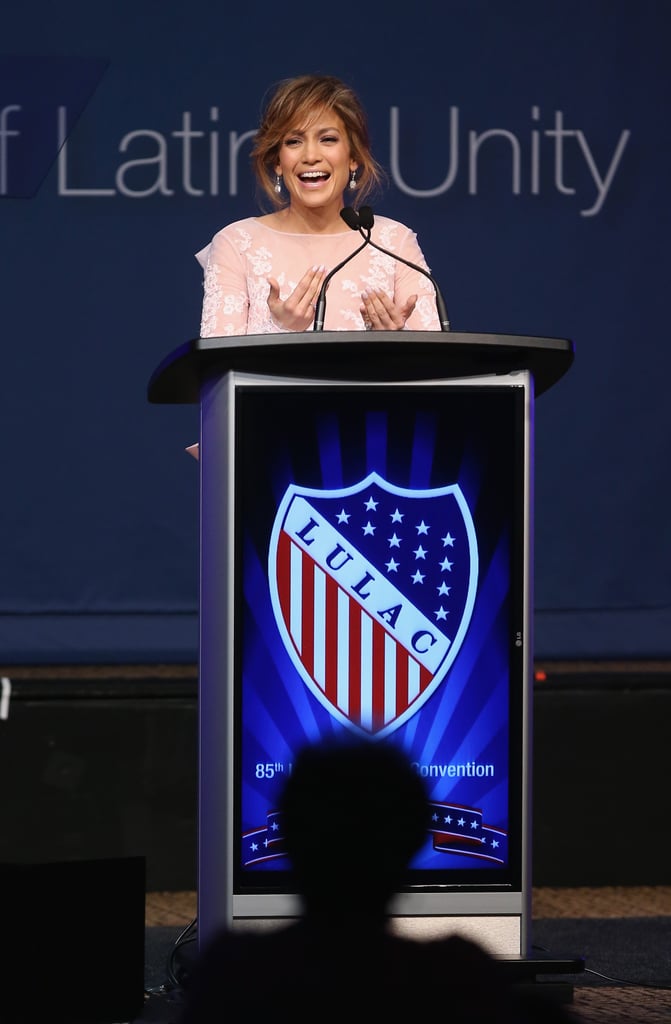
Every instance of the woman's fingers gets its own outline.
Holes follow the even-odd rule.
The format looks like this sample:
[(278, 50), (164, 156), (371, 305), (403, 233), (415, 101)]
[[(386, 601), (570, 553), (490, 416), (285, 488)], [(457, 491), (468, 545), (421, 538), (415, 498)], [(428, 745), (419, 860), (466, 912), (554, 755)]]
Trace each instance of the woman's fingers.
[[(362, 292), (362, 301), (361, 312), (366, 329), (379, 330), (399, 330), (403, 328), (409, 312), (406, 312), (408, 303), (402, 308), (398, 308), (387, 294), (381, 290), (370, 289)], [(414, 300), (410, 311), (414, 308)]]
[(311, 268), (303, 275), (289, 296), (283, 301), (280, 297), (280, 289), (277, 280), (273, 278), (268, 278), (269, 289), (268, 306), (274, 321), (280, 326), (287, 330), (296, 330), (301, 331), (307, 328), (313, 320), (315, 307), (326, 274), (324, 265), (318, 265)]
[(314, 310), (325, 275), (325, 268), (322, 264), (311, 268), (301, 279), (298, 283), (291, 297), (295, 297), (297, 304), (306, 303)]

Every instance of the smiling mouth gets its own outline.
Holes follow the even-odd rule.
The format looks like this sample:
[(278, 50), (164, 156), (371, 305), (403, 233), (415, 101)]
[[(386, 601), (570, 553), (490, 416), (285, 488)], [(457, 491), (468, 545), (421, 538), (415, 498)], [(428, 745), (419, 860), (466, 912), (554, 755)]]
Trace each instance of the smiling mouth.
[(330, 174), (326, 172), (316, 171), (312, 172), (305, 172), (299, 175), (298, 176), (301, 181), (309, 184), (312, 183), (316, 183), (326, 181), (330, 178)]

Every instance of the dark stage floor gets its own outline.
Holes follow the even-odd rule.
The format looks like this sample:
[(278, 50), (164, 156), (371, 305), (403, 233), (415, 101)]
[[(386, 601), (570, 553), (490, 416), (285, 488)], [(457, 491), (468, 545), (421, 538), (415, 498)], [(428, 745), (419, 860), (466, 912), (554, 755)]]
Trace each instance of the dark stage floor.
[[(533, 944), (539, 955), (584, 957), (585, 971), (554, 977), (539, 976), (539, 984), (561, 983), (567, 990), (573, 1012), (580, 1024), (659, 1024), (671, 1021), (671, 887), (537, 888), (533, 894)], [(145, 1007), (133, 1024), (177, 1024), (180, 1007), (180, 992), (170, 986), (166, 969), (175, 942), (195, 916), (196, 898), (194, 893), (148, 893), (146, 905), (146, 951), (145, 972), (147, 991)]]

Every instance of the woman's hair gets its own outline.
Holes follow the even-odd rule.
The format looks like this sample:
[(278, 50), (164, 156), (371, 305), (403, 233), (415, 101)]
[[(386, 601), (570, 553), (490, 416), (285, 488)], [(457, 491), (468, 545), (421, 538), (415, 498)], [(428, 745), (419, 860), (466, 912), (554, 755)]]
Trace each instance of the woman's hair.
[(357, 190), (352, 194), (353, 205), (358, 205), (385, 182), (386, 174), (371, 152), (366, 114), (355, 92), (338, 78), (326, 75), (304, 75), (279, 82), (265, 104), (251, 153), (252, 166), (261, 190), (276, 208), (286, 205), (286, 200), (274, 190), (275, 167), (278, 161), (281, 146), (287, 134), (302, 127), (319, 111), (326, 109), (334, 111), (344, 124), (351, 150), (351, 156), (357, 163)]

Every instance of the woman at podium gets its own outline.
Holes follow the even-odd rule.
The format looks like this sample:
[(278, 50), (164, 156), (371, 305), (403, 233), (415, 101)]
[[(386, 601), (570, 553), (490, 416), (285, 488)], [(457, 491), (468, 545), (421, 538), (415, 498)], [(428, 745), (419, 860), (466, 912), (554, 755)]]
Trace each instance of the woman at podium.
[(271, 211), (228, 224), (196, 256), (204, 271), (204, 294), (200, 333), (203, 338), (311, 330), (441, 330), (434, 288), (414, 231), (402, 223), (382, 216), (373, 220), (369, 206), (368, 240), (355, 210), (384, 183), (384, 171), (371, 153), (366, 115), (355, 92), (338, 78), (324, 75), (305, 75), (279, 82), (265, 105), (251, 154), (262, 210), (270, 201)]

